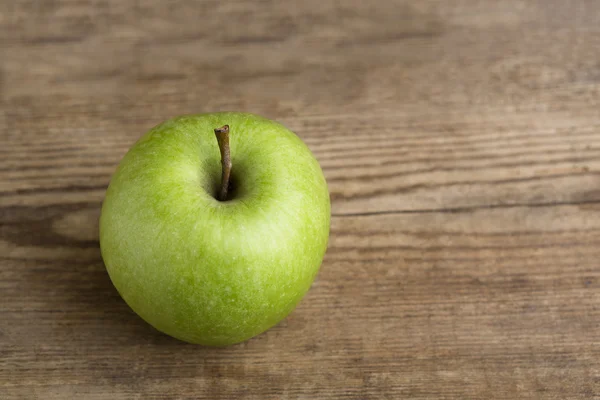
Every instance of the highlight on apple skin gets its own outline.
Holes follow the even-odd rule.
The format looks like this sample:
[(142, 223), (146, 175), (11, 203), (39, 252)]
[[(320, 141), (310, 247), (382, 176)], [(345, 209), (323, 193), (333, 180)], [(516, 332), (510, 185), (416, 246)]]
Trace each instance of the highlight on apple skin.
[(150, 130), (126, 154), (112, 178), (103, 203), (100, 221), (100, 241), (102, 256), (113, 284), (126, 302), (139, 316), (160, 331), (184, 341), (206, 345), (223, 346), (245, 341), (277, 324), (293, 310), (309, 289), (320, 267), (327, 247), (330, 223), (330, 201), (326, 182), (319, 164), (306, 145), (292, 132), (279, 123), (248, 113), (224, 112), (184, 116), (171, 119)]

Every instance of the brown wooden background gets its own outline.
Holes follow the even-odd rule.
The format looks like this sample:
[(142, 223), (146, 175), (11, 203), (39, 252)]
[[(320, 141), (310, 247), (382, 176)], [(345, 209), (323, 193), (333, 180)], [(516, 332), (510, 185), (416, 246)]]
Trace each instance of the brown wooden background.
[[(555, 0), (284, 1), (6, 0), (0, 2), (0, 394), (2, 399), (540, 399), (600, 399), (600, 2)], [(251, 111), (281, 121), (299, 134), (316, 154), (329, 181), (333, 214), (330, 247), (315, 285), (297, 310), (276, 328), (244, 344), (225, 349), (195, 347), (159, 334), (130, 311), (111, 285), (99, 254), (97, 226), (100, 205), (112, 172), (130, 145), (150, 127), (174, 115), (217, 110)]]

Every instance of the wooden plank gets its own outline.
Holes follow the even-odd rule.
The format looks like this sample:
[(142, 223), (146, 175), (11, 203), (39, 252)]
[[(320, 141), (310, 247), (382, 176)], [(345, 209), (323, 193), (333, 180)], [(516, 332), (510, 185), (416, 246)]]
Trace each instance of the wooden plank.
[[(463, 116), (444, 114), (418, 123), (405, 116), (381, 116), (376, 129), (365, 117), (289, 118), (282, 121), (296, 131), (309, 145), (321, 163), (330, 186), (334, 214), (340, 214), (519, 204), (582, 203), (600, 201), (600, 194), (597, 185), (600, 168), (600, 116), (572, 118), (565, 113), (546, 114), (529, 112), (523, 115), (474, 115), (468, 111)], [(149, 127), (135, 122), (132, 127), (124, 127), (124, 135), (113, 135), (104, 128), (72, 128), (63, 130), (59, 136), (29, 141), (25, 135), (7, 141), (2, 169), (5, 179), (0, 185), (0, 198), (5, 205), (47, 205), (101, 200), (110, 177), (127, 148)]]
[(34, 392), (42, 398), (79, 393), (82, 397), (155, 398), (168, 394), (185, 398), (311, 398), (331, 396), (338, 398), (440, 398), (536, 398), (550, 392), (558, 398), (594, 398), (599, 361), (598, 336), (600, 274), (597, 267), (600, 214), (598, 205), (474, 209), (457, 212), (426, 212), (333, 218), (330, 248), (316, 284), (301, 305), (284, 323), (251, 341), (226, 349), (210, 349), (184, 344), (154, 331), (127, 308), (112, 286), (103, 268), (93, 224), (97, 219), (98, 203), (74, 210), (63, 207), (13, 209), (2, 233), (3, 340), (1, 369), (4, 380), (3, 393), (16, 396)]

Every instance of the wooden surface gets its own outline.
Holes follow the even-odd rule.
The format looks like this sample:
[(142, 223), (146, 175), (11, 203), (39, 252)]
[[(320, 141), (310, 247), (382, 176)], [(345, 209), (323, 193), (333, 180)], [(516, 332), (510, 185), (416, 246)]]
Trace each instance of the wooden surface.
[[(0, 399), (600, 399), (600, 1), (438, 0), (400, 1), (164, 1), (13, 0), (0, 2)], [(333, 212), (330, 246), (316, 283), (299, 307), (282, 324), (248, 342), (223, 350), (184, 344), (155, 331), (129, 310), (112, 286), (99, 255), (97, 224), (100, 206), (112, 172), (130, 145), (150, 127), (174, 115), (219, 110), (247, 110), (281, 121), (303, 138), (319, 159), (330, 185)]]

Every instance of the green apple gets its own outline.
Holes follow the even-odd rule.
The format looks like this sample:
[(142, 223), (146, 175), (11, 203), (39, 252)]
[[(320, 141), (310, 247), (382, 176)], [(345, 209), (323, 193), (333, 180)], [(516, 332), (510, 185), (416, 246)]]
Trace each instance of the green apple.
[(150, 130), (126, 154), (112, 178), (103, 203), (100, 225), (100, 241), (102, 256), (113, 284), (130, 307), (156, 329), (181, 340), (197, 344), (224, 346), (244, 341), (274, 326), (291, 312), (309, 289), (318, 271), (327, 247), (330, 221), (329, 192), (320, 166), (305, 144), (293, 133), (280, 124), (252, 114), (226, 112), (178, 117), (167, 121)]

